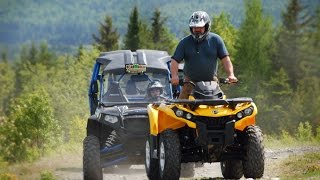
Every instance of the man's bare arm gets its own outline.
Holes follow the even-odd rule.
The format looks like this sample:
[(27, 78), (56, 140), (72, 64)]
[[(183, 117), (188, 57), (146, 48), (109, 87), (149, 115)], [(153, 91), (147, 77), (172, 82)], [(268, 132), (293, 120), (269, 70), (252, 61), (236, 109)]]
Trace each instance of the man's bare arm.
[(179, 64), (176, 60), (172, 59), (171, 62), (171, 66), (170, 66), (171, 68), (170, 69), (172, 78), (171, 76), (171, 84), (173, 85), (177, 85), (179, 84), (178, 69)]
[(229, 81), (232, 82), (236, 82), (238, 81), (234, 74), (233, 65), (231, 61), (229, 56), (227, 56), (222, 59), (222, 63), (224, 67), (224, 69), (228, 76)]

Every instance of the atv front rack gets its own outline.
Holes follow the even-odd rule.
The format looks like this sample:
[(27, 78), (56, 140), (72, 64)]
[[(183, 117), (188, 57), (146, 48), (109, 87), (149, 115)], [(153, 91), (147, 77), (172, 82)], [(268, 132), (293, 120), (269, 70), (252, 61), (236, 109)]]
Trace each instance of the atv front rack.
[(209, 105), (213, 106), (218, 105), (228, 105), (232, 108), (234, 108), (237, 104), (242, 103), (248, 103), (253, 102), (252, 98), (244, 97), (240, 98), (222, 99), (198, 99), (194, 100), (180, 99), (167, 99), (163, 101), (159, 101), (151, 103), (151, 102), (142, 101), (140, 102), (104, 102), (100, 104), (105, 107), (117, 106), (121, 106), (128, 105), (128, 106), (133, 105), (144, 105), (153, 104), (157, 105), (164, 104), (179, 104), (188, 105), (193, 107), (197, 107), (200, 105)]
[(249, 103), (253, 102), (252, 98), (243, 97), (243, 98), (222, 99), (205, 99), (187, 100), (180, 99), (172, 100), (167, 100), (168, 103), (173, 104), (180, 104), (187, 105), (191, 107), (192, 110), (200, 105), (208, 105), (212, 106), (221, 105), (227, 105), (231, 107), (233, 109), (235, 108), (237, 104), (242, 103)]

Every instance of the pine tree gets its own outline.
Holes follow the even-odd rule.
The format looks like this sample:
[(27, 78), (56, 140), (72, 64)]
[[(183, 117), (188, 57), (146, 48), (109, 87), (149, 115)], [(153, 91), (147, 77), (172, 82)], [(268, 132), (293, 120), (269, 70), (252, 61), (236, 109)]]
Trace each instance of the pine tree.
[(273, 35), (272, 20), (268, 17), (263, 17), (262, 5), (261, 0), (255, 0), (251, 1), (247, 0), (245, 2), (246, 15), (244, 20), (239, 30), (239, 36), (236, 43), (237, 50), (237, 54), (235, 56), (235, 71), (241, 81), (246, 82), (240, 85), (242, 95), (248, 95), (252, 97), (259, 93), (262, 88), (261, 83), (256, 83), (268, 79), (270, 75), (270, 55), (273, 49)]
[(139, 46), (138, 44), (139, 49), (152, 49), (154, 48), (151, 36), (151, 32), (148, 26), (147, 22), (141, 21), (139, 23), (139, 34), (138, 32), (139, 40)]
[(285, 69), (281, 69), (273, 73), (269, 81), (264, 83), (264, 87), (263, 91), (259, 93), (259, 94), (256, 98), (256, 103), (259, 104), (259, 109), (262, 109), (258, 115), (260, 120), (259, 123), (267, 133), (279, 133), (281, 129), (288, 131), (290, 127), (291, 129), (295, 128), (297, 126), (290, 126), (289, 119), (290, 121), (290, 112), (288, 111), (288, 107), (291, 102), (293, 96), (293, 92), (289, 84), (289, 80), (288, 76), (284, 70)]
[(172, 53), (174, 49), (177, 42), (174, 35), (173, 35), (165, 25), (165, 23), (167, 19), (166, 17), (161, 17), (161, 13), (159, 9), (156, 9), (153, 14), (153, 17), (151, 18), (152, 22), (151, 33), (152, 38), (153, 46), (154, 49), (167, 51), (170, 53)]
[(139, 19), (139, 15), (138, 10), (136, 5), (131, 13), (129, 22), (128, 27), (127, 34), (125, 35), (125, 39), (124, 41), (125, 45), (125, 49), (129, 49), (133, 51), (135, 51), (140, 48), (140, 36), (139, 38), (140, 27), (139, 23), (140, 23)]
[(222, 37), (230, 55), (230, 56), (234, 56), (236, 54), (235, 41), (236, 43), (237, 32), (236, 28), (233, 26), (230, 20), (230, 15), (227, 14), (223, 12), (220, 15), (216, 16), (214, 16), (212, 22), (211, 27), (211, 31), (217, 34)]
[(95, 40), (94, 46), (95, 46), (101, 51), (110, 51), (119, 49), (119, 39), (120, 35), (118, 34), (117, 29), (113, 28), (112, 19), (110, 16), (105, 16), (104, 22), (102, 23), (100, 23), (99, 31), (99, 35), (98, 36), (94, 34), (92, 35), (94, 40)]
[(1, 54), (1, 61), (0, 62), (6, 62), (4, 63), (8, 62), (8, 59), (7, 55), (8, 57), (8, 52), (7, 51), (3, 51)]
[(312, 19), (306, 10), (308, 10), (297, 0), (290, 0), (290, 1), (286, 10), (282, 15), (282, 26), (278, 35), (277, 40), (277, 46), (278, 46), (273, 65), (274, 69), (279, 69), (280, 67), (284, 67), (288, 74), (290, 79), (290, 83), (293, 88), (296, 89), (298, 85), (298, 81), (303, 75), (300, 66), (301, 61), (304, 59), (304, 54), (302, 49), (305, 42), (304, 34), (308, 27)]

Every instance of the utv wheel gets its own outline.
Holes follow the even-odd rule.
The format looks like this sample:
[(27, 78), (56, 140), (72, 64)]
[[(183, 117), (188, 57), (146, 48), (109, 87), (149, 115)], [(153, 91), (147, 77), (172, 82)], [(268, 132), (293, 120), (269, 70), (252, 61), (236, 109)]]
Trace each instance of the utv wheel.
[(246, 131), (246, 158), (243, 162), (243, 170), (245, 178), (260, 178), (263, 176), (264, 170), (264, 161), (265, 157), (264, 156), (264, 147), (262, 143), (263, 139), (263, 135), (261, 129), (257, 126), (249, 126)]
[(181, 173), (180, 177), (184, 177), (185, 178), (189, 177), (193, 177), (195, 173), (195, 163), (188, 162), (190, 163), (181, 163)]
[(243, 172), (242, 161), (240, 160), (228, 160), (220, 162), (221, 168), (222, 173), (224, 178), (227, 179), (239, 179), (243, 176)]
[(165, 180), (169, 180), (167, 179), (174, 180), (178, 180), (180, 176), (181, 165), (181, 161), (180, 142), (177, 133), (170, 129), (169, 129), (167, 130), (166, 130), (160, 134), (159, 149), (159, 162), (160, 168), (159, 166), (160, 179)]
[(154, 180), (159, 179), (159, 163), (158, 159), (156, 159), (152, 158), (152, 149), (150, 143), (150, 137), (148, 137), (146, 141), (145, 154), (145, 165), (146, 173), (148, 177), (150, 180)]
[(84, 139), (83, 146), (83, 168), (84, 180), (102, 180), (103, 178), (102, 169), (100, 163), (100, 144), (99, 140), (96, 136), (90, 135)]

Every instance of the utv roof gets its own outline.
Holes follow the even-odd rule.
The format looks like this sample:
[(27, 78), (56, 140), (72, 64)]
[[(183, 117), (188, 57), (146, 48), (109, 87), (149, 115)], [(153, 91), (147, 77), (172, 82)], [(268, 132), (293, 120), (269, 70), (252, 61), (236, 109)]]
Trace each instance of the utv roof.
[(166, 63), (170, 61), (172, 59), (166, 51), (152, 50), (141, 49), (134, 52), (129, 50), (120, 50), (108, 52), (104, 52), (100, 54), (100, 56), (95, 60), (98, 62), (106, 66), (103, 72), (104, 74), (112, 72), (113, 73), (121, 73), (125, 72), (125, 65), (128, 64), (143, 64), (147, 65), (147, 72), (151, 72), (160, 71), (158, 72), (168, 71), (168, 67)]

